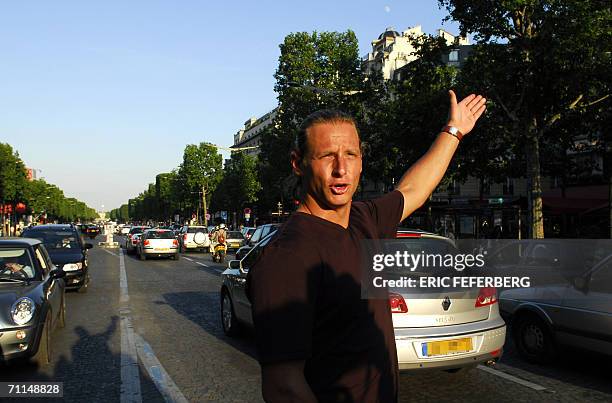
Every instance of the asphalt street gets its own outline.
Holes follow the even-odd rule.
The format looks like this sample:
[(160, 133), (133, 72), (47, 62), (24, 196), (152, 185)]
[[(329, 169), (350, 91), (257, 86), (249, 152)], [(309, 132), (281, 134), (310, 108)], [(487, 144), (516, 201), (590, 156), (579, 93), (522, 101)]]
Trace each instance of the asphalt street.
[[(87, 402), (144, 401), (149, 402), (180, 401), (261, 402), (259, 367), (252, 335), (229, 339), (221, 329), (219, 292), (224, 266), (212, 263), (209, 255), (204, 253), (184, 253), (178, 261), (163, 259), (141, 261), (119, 249), (103, 249), (96, 246), (90, 252), (91, 287), (87, 293), (67, 292), (67, 326), (54, 332), (52, 337), (53, 361), (45, 366), (11, 365), (0, 367), (0, 381), (49, 381), (64, 382), (64, 399), (58, 401)], [(435, 372), (405, 373), (400, 376), (400, 402), (480, 402), (484, 400), (500, 402), (597, 402), (612, 401), (611, 362), (604, 357), (570, 350), (563, 359), (549, 366), (538, 366), (525, 363), (515, 352), (509, 339), (501, 362), (493, 368), (483, 367), (460, 373)], [(126, 280), (121, 281), (122, 267)]]

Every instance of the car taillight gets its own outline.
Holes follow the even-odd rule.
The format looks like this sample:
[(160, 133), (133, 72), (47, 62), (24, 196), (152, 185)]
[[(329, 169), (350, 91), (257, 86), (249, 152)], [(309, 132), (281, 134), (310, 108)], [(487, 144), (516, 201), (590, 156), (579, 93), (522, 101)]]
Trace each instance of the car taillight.
[(147, 238), (147, 240), (145, 240), (143, 244), (146, 246), (147, 246), (151, 243), (150, 242)]
[(183, 236), (183, 240), (186, 241), (187, 239), (187, 234), (184, 234)]
[(476, 298), (475, 307), (481, 307), (494, 304), (498, 302), (497, 297), (497, 292), (495, 287), (484, 287), (480, 289), (478, 297)]
[(389, 301), (392, 314), (393, 313), (407, 313), (408, 311), (407, 305), (404, 299), (401, 295), (397, 294), (390, 293), (389, 296)]
[(173, 246), (178, 246), (178, 242), (175, 238), (173, 241)]

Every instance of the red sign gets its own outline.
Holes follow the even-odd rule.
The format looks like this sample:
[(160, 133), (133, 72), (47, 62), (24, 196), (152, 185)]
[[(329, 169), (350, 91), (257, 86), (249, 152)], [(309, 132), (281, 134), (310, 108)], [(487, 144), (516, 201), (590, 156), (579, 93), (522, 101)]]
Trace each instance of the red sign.
[(15, 209), (17, 213), (24, 213), (26, 210), (26, 205), (23, 203), (17, 203)]
[(4, 214), (8, 214), (12, 213), (13, 209), (13, 206), (9, 204), (10, 205), (0, 205), (0, 212), (3, 212)]

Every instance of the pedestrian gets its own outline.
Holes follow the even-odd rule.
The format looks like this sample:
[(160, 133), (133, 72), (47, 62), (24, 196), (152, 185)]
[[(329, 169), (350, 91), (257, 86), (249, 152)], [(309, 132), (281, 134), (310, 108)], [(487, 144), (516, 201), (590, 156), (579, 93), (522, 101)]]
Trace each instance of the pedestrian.
[(425, 202), (441, 180), (462, 137), (472, 130), (476, 121), (485, 110), (485, 100), (482, 96), (470, 95), (458, 103), (453, 91), (449, 91), (450, 101), (449, 120), (428, 151), (405, 173), (395, 189), (379, 198), (363, 202), (351, 202), (358, 187), (362, 168), (362, 148), (354, 120), (345, 113), (329, 110), (315, 112), (305, 119), (298, 134), (295, 150), (291, 154), (292, 170), (299, 180), (301, 192), (299, 206), (264, 249), (248, 275), (248, 293), (252, 306), (258, 356), (262, 371), (262, 395), (267, 402), (397, 402), (398, 370), (393, 326), (388, 299), (361, 299), (361, 241), (367, 239), (394, 238), (398, 224)]

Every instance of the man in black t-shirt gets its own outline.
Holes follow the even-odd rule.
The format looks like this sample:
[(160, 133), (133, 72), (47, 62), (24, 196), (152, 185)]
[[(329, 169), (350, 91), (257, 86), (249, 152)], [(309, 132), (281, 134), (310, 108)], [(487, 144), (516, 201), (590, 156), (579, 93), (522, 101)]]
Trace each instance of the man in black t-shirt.
[(326, 110), (313, 113), (303, 122), (291, 160), (293, 171), (301, 181), (302, 196), (299, 208), (289, 219), (263, 251), (249, 274), (249, 295), (251, 300), (259, 358), (262, 369), (262, 392), (265, 400), (271, 402), (397, 402), (398, 369), (393, 327), (388, 299), (361, 299), (360, 242), (365, 239), (394, 238), (398, 224), (425, 202), (442, 178), (463, 135), (469, 133), (485, 108), (485, 99), (472, 94), (459, 103), (451, 90), (449, 120), (427, 153), (405, 173), (395, 190), (375, 200), (364, 202), (351, 202), (358, 185), (362, 168), (361, 146), (354, 120), (342, 112)]

